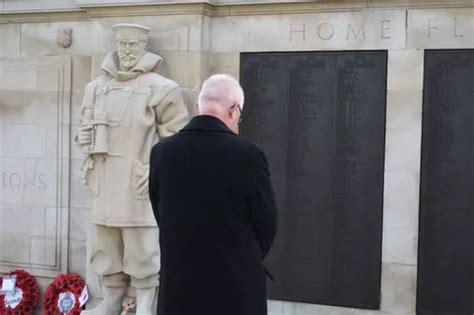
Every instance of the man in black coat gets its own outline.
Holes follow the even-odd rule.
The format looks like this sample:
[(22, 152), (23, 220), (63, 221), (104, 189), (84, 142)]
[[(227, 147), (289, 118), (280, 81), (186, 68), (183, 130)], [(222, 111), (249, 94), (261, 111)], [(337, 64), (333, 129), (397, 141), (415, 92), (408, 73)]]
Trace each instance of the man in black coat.
[(267, 161), (263, 152), (255, 145), (236, 134), (244, 101), (243, 91), (238, 82), (228, 75), (214, 75), (204, 83), (196, 105), (199, 115), (192, 119), (184, 129), (175, 135), (162, 140), (154, 147), (151, 154), (149, 191), (153, 209), (160, 231), (161, 264), (158, 315), (267, 315), (266, 292), (266, 272), (263, 261), (271, 246), (276, 232), (276, 208)]

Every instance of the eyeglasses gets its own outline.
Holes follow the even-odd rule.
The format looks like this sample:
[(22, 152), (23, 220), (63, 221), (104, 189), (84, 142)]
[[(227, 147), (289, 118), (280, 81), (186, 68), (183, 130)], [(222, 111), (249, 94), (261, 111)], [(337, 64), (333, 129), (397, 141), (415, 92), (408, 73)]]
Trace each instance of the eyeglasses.
[(240, 114), (238, 124), (240, 125), (243, 120), (242, 111), (241, 106), (237, 103), (236, 103), (230, 107), (233, 108), (237, 107), (239, 111)]

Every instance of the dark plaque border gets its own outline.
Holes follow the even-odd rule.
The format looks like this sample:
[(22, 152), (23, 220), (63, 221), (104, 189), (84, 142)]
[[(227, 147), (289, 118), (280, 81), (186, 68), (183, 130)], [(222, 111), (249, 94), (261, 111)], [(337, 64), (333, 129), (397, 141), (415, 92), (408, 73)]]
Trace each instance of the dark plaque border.
[(241, 53), (240, 79), (246, 94), (246, 104), (240, 130), (242, 135), (256, 142), (267, 153), (279, 208), (279, 227), (275, 243), (266, 262), (276, 281), (267, 283), (270, 299), (372, 309), (380, 309), (380, 297), (385, 136), (387, 51), (342, 51)]
[(419, 239), (417, 294), (417, 315), (472, 315), (474, 311), (474, 135), (474, 50), (425, 50), (424, 67), (423, 115), (420, 199)]

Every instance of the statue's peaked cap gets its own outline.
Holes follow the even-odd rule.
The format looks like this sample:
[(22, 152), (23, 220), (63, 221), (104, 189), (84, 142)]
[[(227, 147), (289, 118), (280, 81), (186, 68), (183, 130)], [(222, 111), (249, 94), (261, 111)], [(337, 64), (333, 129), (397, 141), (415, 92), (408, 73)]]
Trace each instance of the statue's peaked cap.
[(148, 27), (136, 24), (120, 23), (121, 24), (116, 24), (112, 26), (112, 29), (115, 34), (117, 39), (147, 39), (150, 29)]

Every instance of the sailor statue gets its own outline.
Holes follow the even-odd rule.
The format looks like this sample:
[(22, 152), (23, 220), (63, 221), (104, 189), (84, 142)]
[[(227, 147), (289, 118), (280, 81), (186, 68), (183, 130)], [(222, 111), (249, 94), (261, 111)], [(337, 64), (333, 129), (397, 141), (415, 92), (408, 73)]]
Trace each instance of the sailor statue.
[(94, 226), (90, 266), (101, 278), (104, 300), (94, 310), (86, 310), (82, 314), (119, 314), (123, 298), (129, 286), (136, 292), (137, 314), (144, 315), (151, 314), (153, 299), (159, 283), (158, 275), (160, 263), (157, 225), (152, 211), (148, 195), (149, 156), (154, 143), (176, 133), (188, 122), (188, 112), (177, 84), (153, 71), (162, 61), (161, 57), (146, 50), (150, 28), (132, 24), (118, 24), (113, 27), (117, 42), (117, 50), (109, 53), (104, 60), (102, 67), (104, 74), (94, 80), (87, 85), (81, 109), (81, 126), (77, 132), (76, 141), (81, 147), (85, 156), (82, 171), (85, 184), (90, 188), (92, 195), (92, 215)]

